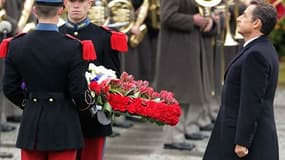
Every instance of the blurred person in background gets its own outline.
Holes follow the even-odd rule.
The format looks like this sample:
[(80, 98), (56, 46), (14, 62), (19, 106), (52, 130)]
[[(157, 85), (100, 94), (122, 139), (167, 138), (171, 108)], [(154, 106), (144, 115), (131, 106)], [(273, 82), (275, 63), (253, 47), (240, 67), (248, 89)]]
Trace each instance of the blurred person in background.
[[(5, 12), (5, 14), (0, 16), (0, 27), (2, 30), (0, 34), (0, 42), (4, 38), (10, 37), (16, 34), (17, 30), (17, 23), (21, 13), (22, 3), (21, 1), (15, 0), (0, 0), (0, 5), (1, 13)], [(21, 118), (21, 114), (22, 114), (21, 110), (19, 109), (15, 106), (4, 96), (2, 91), (2, 87), (1, 86), (0, 97), (1, 95), (0, 104), (1, 109), (0, 110), (1, 117), (0, 124), (0, 131), (6, 132), (7, 131), (11, 131), (15, 129), (15, 127), (11, 125), (7, 124), (7, 120), (11, 122), (19, 122)], [(3, 61), (1, 58), (0, 67), (1, 65), (0, 76), (2, 80), (3, 74)], [(5, 34), (3, 31), (5, 31), (6, 30)]]
[(215, 23), (213, 18), (200, 15), (197, 4), (193, 1), (183, 0), (161, 0), (161, 8), (160, 17), (161, 25), (159, 34), (158, 49), (154, 85), (157, 90), (167, 89), (173, 92), (176, 98), (180, 102), (182, 109), (183, 115), (176, 127), (164, 127), (164, 148), (168, 149), (191, 150), (194, 148), (194, 144), (186, 143), (186, 139), (193, 140), (201, 140), (207, 137), (201, 133), (201, 126), (211, 130), (211, 120), (209, 114), (209, 101), (208, 97), (211, 97), (209, 65), (208, 65), (209, 55), (213, 54), (213, 46), (211, 46), (211, 41), (215, 34)]

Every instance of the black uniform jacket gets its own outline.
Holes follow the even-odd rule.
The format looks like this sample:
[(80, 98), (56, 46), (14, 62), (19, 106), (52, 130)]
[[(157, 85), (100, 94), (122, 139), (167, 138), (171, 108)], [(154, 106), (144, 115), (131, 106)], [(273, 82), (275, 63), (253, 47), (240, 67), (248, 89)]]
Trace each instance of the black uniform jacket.
[(244, 47), (230, 63), (225, 75), (225, 81), (222, 93), (222, 104), (208, 145), (204, 156), (204, 160), (237, 160), (241, 159), (234, 153), (235, 144), (239, 144), (245, 146), (249, 149), (249, 154), (241, 160), (278, 160), (278, 145), (276, 129), (274, 118), (273, 101), (277, 84), (278, 74), (278, 56), (273, 46), (265, 36), (261, 36)]
[[(77, 105), (83, 107), (89, 106), (85, 102), (84, 93), (87, 88), (87, 84), (83, 74), (84, 64), (81, 53), (82, 47), (78, 40), (70, 39), (63, 34), (55, 31), (43, 31), (37, 30), (22, 36), (16, 38), (10, 42), (8, 52), (5, 61), (5, 70), (3, 82), (3, 86), (4, 94), (15, 104), (23, 109), (23, 116), (20, 127), (16, 146), (20, 148), (42, 150), (52, 150), (75, 149), (82, 147), (83, 143), (83, 135), (80, 127), (80, 123)], [(22, 82), (25, 82), (27, 88), (26, 92), (20, 87)], [(26, 102), (22, 101), (26, 98)]]
[[(96, 50), (97, 58), (94, 62), (97, 65), (102, 65), (109, 69), (116, 71), (118, 77), (120, 74), (120, 61), (118, 52), (112, 49), (111, 46), (110, 42), (111, 32), (98, 26), (94, 24), (91, 23), (86, 26), (79, 29), (72, 28), (67, 26), (66, 24), (60, 27), (60, 31), (63, 33), (72, 35), (77, 38), (81, 40), (92, 40), (94, 44), (94, 46)], [(110, 135), (112, 132), (111, 125), (107, 125), (105, 126), (100, 124), (97, 119), (97, 116), (91, 117), (91, 115), (88, 110), (80, 113), (80, 117), (82, 129), (83, 131), (84, 137), (89, 137), (89, 138), (93, 137), (106, 136)]]

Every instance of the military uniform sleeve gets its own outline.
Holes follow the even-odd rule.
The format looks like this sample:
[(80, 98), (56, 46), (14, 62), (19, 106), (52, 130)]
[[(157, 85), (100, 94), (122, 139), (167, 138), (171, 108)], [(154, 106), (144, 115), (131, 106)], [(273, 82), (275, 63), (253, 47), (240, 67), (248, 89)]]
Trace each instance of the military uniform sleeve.
[(192, 14), (187, 14), (179, 12), (179, 10), (180, 0), (161, 0), (161, 25), (167, 27), (167, 28), (171, 28), (180, 31), (184, 31), (189, 32), (193, 30), (195, 26), (194, 25)]
[(21, 108), (23, 108), (23, 104), (25, 97), (25, 92), (21, 87), (22, 80), (23, 80), (17, 69), (14, 59), (14, 50), (15, 46), (11, 43), (9, 48), (8, 51), (7, 56), (5, 60), (5, 67), (3, 81), (3, 91), (5, 96), (13, 103)]
[(260, 52), (255, 51), (251, 53), (247, 56), (245, 61), (242, 67), (241, 84), (241, 88), (240, 103), (238, 116), (237, 123), (237, 127), (235, 139), (235, 144), (243, 145), (249, 148), (255, 135), (256, 130), (258, 125), (258, 121), (261, 113), (265, 108), (263, 103), (267, 103), (263, 101), (268, 83), (269, 78), (270, 74), (270, 65), (266, 61), (265, 57), (262, 56)]
[(83, 59), (82, 58), (82, 48), (79, 42), (75, 47), (71, 48), (70, 65), (70, 71), (68, 76), (69, 84), (69, 92), (70, 92), (73, 99), (77, 105), (77, 106), (81, 108), (85, 108), (89, 106), (90, 104), (86, 102), (85, 95), (88, 88), (87, 82), (85, 78), (85, 76), (86, 64), (85, 64)]

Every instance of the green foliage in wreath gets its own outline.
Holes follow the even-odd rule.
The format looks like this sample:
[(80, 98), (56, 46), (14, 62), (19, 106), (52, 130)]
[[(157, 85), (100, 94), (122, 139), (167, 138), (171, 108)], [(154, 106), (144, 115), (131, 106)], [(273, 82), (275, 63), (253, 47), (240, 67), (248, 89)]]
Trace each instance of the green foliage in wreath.
[(284, 17), (278, 21), (274, 29), (269, 36), (273, 43), (276, 48), (277, 51), (279, 55), (279, 57), (285, 57), (285, 19)]

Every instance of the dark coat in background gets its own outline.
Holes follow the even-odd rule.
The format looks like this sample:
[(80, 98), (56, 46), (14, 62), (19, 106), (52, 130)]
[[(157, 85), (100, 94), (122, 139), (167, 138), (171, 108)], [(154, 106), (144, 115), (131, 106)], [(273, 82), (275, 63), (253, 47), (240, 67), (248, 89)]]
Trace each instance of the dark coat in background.
[(206, 33), (201, 32), (199, 27), (195, 26), (193, 20), (192, 15), (199, 13), (196, 3), (192, 0), (162, 0), (163, 5), (161, 5), (161, 27), (159, 35), (158, 49), (154, 85), (159, 90), (165, 89), (174, 92), (175, 96), (180, 103), (189, 104), (193, 104), (201, 106), (202, 104), (206, 103), (206, 96), (211, 94), (210, 77), (210, 73), (208, 65), (213, 65), (207, 61), (212, 58), (213, 62), (213, 48), (209, 42), (214, 30), (210, 32)]
[[(86, 26), (79, 29), (68, 27), (66, 24), (60, 27), (60, 30), (62, 33), (69, 34), (81, 40), (92, 40), (93, 43), (95, 47), (97, 55), (97, 59), (93, 62), (97, 65), (102, 65), (107, 68), (116, 71), (118, 77), (120, 74), (120, 65), (119, 52), (111, 48), (111, 35), (110, 31), (107, 30), (94, 24), (91, 23)], [(93, 137), (98, 137), (107, 136), (112, 134), (112, 130), (111, 125), (103, 125), (98, 122), (97, 117), (98, 116), (91, 117), (91, 113), (87, 110), (83, 112), (80, 112), (80, 119), (84, 137), (92, 138)], [(88, 64), (86, 64), (85, 72), (87, 70)]]
[[(43, 31), (37, 30), (16, 38), (10, 42), (6, 60), (5, 61), (5, 71), (3, 81), (3, 91), (7, 98), (16, 105), (23, 108), (23, 114), (16, 145), (17, 147), (31, 150), (50, 151), (70, 149), (77, 149), (83, 147), (83, 135), (81, 130), (78, 112), (78, 106), (83, 108), (88, 106), (85, 101), (85, 92), (87, 85), (83, 72), (83, 61), (81, 52), (82, 48), (80, 43), (76, 40), (68, 38), (59, 32), (53, 31)], [(24, 80), (27, 90), (23, 90), (20, 86)], [(22, 101), (26, 99), (25, 103)]]
[(6, 14), (10, 17), (8, 18), (13, 18), (16, 22), (16, 24), (21, 14), (21, 10), (23, 7), (23, 2), (20, 0), (6, 0), (4, 4), (4, 7), (7, 13)]
[[(3, 30), (1, 31), (0, 36), (0, 42), (4, 38), (10, 37), (16, 34), (17, 32), (17, 25), (19, 18), (21, 14), (22, 6), (22, 0), (5, 0), (2, 10), (3, 8), (6, 12), (6, 16), (3, 17), (3, 20), (8, 21), (12, 26), (11, 31), (6, 34), (2, 34)], [(0, 96), (4, 96), (0, 99), (2, 99), (2, 101), (0, 101), (0, 106), (2, 106), (3, 107), (2, 112), (3, 112), (2, 116), (1, 123), (5, 123), (8, 118), (8, 117), (13, 119), (13, 117), (19, 117), (22, 113), (23, 112), (16, 107), (12, 105), (10, 101), (7, 100), (2, 91), (2, 87), (1, 89)], [(3, 76), (4, 69), (2, 69), (4, 65), (4, 60), (0, 60), (0, 67), (1, 65), (0, 76), (2, 80)], [(2, 82), (0, 82), (0, 86), (2, 86)], [(2, 25), (1, 29), (3, 27)]]
[[(7, 33), (7, 35), (3, 35), (2, 31), (1, 30), (0, 36), (1, 42), (3, 38), (9, 37), (14, 35), (17, 31), (17, 26), (18, 20), (21, 14), (21, 10), (22, 6), (21, 2), (20, 2), (16, 0), (6, 0), (3, 6), (3, 8), (6, 12), (6, 16), (2, 19), (7, 21), (12, 24), (12, 28), (11, 32)], [(7, 37), (4, 37), (5, 36)]]
[(273, 101), (277, 84), (278, 74), (278, 56), (273, 46), (265, 36), (261, 36), (260, 38), (256, 39), (243, 48), (230, 63), (225, 75), (225, 81), (222, 93), (222, 104), (208, 145), (204, 156), (204, 160), (236, 160), (240, 159), (234, 152), (235, 143), (245, 146), (249, 149), (249, 154), (242, 160), (278, 160), (278, 142), (274, 117), (273, 105)]

